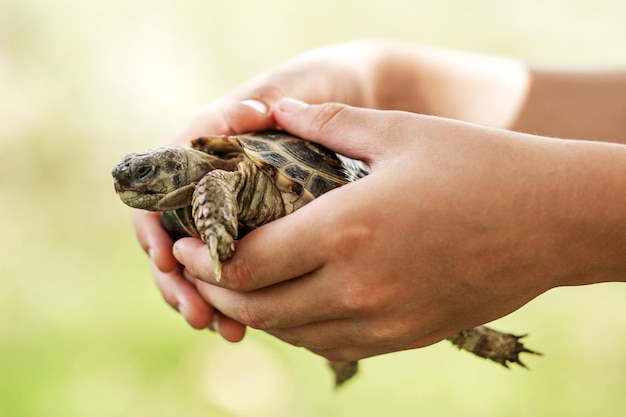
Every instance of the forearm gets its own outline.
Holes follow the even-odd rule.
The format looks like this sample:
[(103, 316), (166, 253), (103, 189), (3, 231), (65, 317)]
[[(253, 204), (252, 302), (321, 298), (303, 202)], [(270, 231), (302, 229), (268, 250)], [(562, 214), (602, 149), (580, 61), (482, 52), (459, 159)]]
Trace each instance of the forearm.
[[(500, 287), (515, 286), (531, 297), (556, 286), (588, 284), (613, 281), (626, 281), (626, 153), (626, 145), (602, 142), (553, 139), (497, 129), (487, 129), (462, 123), (455, 125), (444, 119), (430, 119), (436, 129), (431, 131), (428, 124), (421, 125), (419, 137), (429, 137), (433, 145), (442, 149), (417, 163), (416, 178), (425, 165), (445, 178), (454, 178), (453, 184), (442, 181), (436, 185), (440, 205), (435, 209), (448, 219), (453, 219), (454, 228), (433, 234), (434, 240), (444, 235), (452, 250), (441, 262), (448, 262), (456, 257), (449, 254), (457, 250), (459, 262), (457, 272), (471, 282), (496, 283)], [(418, 195), (432, 200), (428, 187), (422, 186)], [(425, 227), (420, 233), (428, 235)], [(410, 172), (410, 165), (402, 172)], [(463, 233), (452, 234), (455, 229)], [(465, 223), (460, 229), (455, 226)]]
[(373, 107), (383, 109), (394, 109), (455, 119), (493, 127), (509, 128), (517, 118), (519, 111), (523, 104), (529, 85), (530, 73), (525, 64), (518, 60), (456, 51), (412, 44), (382, 42), (374, 44), (373, 68), (370, 77), (375, 88)]
[[(545, 288), (534, 295), (556, 286), (589, 284), (601, 282), (626, 281), (626, 160), (626, 145), (602, 142), (554, 139), (509, 131), (476, 129), (461, 125), (462, 129), (446, 129), (435, 136), (437, 141), (453, 142), (442, 155), (446, 165), (441, 169), (459, 182), (443, 202), (460, 208), (455, 212), (448, 212), (449, 217), (457, 219), (467, 218), (473, 225), (465, 230), (477, 230), (477, 234), (467, 234), (465, 240), (455, 237), (451, 240), (468, 255), (460, 271), (475, 271), (506, 286), (519, 279), (520, 288)], [(473, 177), (473, 182), (464, 182), (463, 177)]]
[(626, 144), (626, 71), (569, 72), (534, 69), (517, 60), (402, 43), (374, 42), (372, 48), (374, 59), (369, 77), (374, 87), (372, 108), (396, 109), (451, 118), (484, 125), (553, 137), (577, 139), (601, 140)]
[(573, 72), (541, 70), (532, 70), (527, 97), (518, 117), (511, 127), (516, 130), (547, 136), (576, 139), (599, 140), (626, 144), (626, 71), (615, 71)]
[[(554, 210), (558, 236), (558, 228), (562, 227), (562, 248), (568, 248), (561, 253), (561, 269), (569, 275), (569, 280), (561, 284), (572, 285), (611, 281), (626, 281), (626, 146), (617, 144), (567, 141), (568, 150), (560, 157), (569, 168), (563, 172), (565, 177), (560, 181), (562, 185), (556, 189), (553, 198), (554, 207), (545, 209)], [(558, 184), (558, 180), (553, 178), (552, 182)]]

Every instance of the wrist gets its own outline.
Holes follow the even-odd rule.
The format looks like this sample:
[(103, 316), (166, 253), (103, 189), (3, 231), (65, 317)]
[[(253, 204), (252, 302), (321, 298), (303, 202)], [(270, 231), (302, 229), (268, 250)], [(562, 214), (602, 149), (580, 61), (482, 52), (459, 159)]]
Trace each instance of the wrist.
[(557, 145), (564, 150), (556, 156), (561, 162), (563, 167), (561, 179), (558, 175), (553, 178), (554, 188), (552, 216), (554, 226), (559, 232), (555, 235), (560, 237), (554, 246), (557, 262), (563, 272), (557, 281), (557, 285), (582, 285), (602, 282), (626, 281), (626, 146), (601, 143), (566, 141)]
[(450, 183), (437, 178), (437, 194), (443, 195), (440, 210), (466, 227), (457, 229), (463, 233), (445, 238), (460, 251), (460, 268), (470, 281), (495, 285), (507, 293), (525, 292), (535, 296), (553, 287), (626, 280), (626, 145), (545, 138), (507, 131), (468, 127), (460, 124), (458, 129), (435, 131), (431, 136), (441, 138), (431, 144), (439, 148), (436, 154), (427, 155), (419, 164), (426, 167), (434, 161), (440, 161), (429, 170), (440, 173), (440, 178), (454, 178)]

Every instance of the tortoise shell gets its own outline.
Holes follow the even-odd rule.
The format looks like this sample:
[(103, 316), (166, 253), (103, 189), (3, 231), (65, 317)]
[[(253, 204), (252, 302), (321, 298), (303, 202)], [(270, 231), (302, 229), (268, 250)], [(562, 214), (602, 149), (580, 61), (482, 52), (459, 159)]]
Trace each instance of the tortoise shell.
[(322, 145), (292, 136), (282, 131), (265, 131), (231, 136), (204, 137), (191, 142), (193, 148), (224, 158), (236, 158), (239, 151), (243, 150), (245, 156), (278, 183), (285, 180), (291, 183), (291, 187), (296, 194), (306, 190), (314, 198), (318, 197), (324, 193), (369, 174), (367, 168), (360, 162), (339, 156)]

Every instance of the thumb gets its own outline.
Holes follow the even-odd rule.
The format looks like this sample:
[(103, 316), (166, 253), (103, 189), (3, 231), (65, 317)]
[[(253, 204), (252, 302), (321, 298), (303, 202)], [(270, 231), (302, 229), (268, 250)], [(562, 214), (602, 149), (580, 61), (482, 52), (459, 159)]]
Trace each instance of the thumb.
[(385, 150), (384, 135), (376, 135), (386, 123), (387, 116), (384, 112), (353, 107), (337, 103), (330, 103), (315, 105), (310, 105), (300, 101), (289, 98), (283, 98), (276, 103), (273, 110), (274, 117), (278, 125), (293, 134), (304, 139), (319, 143), (334, 151), (351, 158), (371, 162), (377, 161)]

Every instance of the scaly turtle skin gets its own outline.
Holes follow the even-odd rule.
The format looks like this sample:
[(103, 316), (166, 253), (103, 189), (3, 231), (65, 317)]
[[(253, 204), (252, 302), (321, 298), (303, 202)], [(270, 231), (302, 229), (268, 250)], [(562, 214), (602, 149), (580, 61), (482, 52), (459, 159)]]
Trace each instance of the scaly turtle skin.
[[(131, 207), (163, 212), (162, 223), (174, 239), (186, 236), (198, 237), (208, 244), (216, 279), (221, 278), (221, 263), (234, 254), (234, 240), (255, 228), (291, 213), (324, 193), (368, 174), (368, 168), (361, 163), (336, 154), (324, 147), (278, 131), (228, 136), (203, 137), (193, 140), (190, 147), (164, 147), (127, 155), (113, 169), (115, 189), (122, 201)], [(536, 353), (524, 347), (519, 341), (520, 337), (495, 331), (483, 326), (458, 333), (449, 339), (455, 346), (507, 366), (508, 361), (526, 367), (519, 359), (519, 352)], [(331, 362), (338, 386), (357, 373), (357, 361)]]

